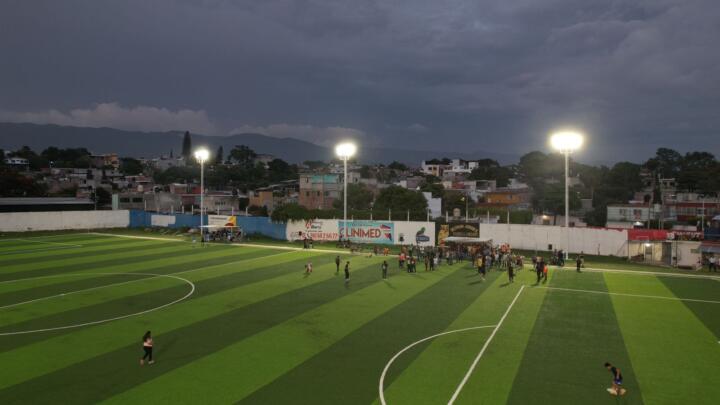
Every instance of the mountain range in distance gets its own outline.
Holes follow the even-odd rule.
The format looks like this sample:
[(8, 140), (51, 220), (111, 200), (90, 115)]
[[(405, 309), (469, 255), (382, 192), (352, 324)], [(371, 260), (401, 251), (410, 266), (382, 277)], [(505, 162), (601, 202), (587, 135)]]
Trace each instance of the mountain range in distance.
[[(84, 147), (96, 154), (115, 153), (122, 157), (149, 158), (168, 155), (172, 150), (177, 157), (182, 149), (182, 137), (185, 131), (152, 132), (130, 131), (103, 127), (99, 128), (66, 126), (47, 124), (15, 123), (0, 123), (0, 148), (7, 150), (15, 150), (27, 145), (38, 153), (50, 146), (65, 148)], [(209, 148), (212, 154), (221, 145), (226, 155), (235, 145), (246, 145), (259, 154), (269, 154), (291, 163), (299, 163), (310, 160), (330, 161), (335, 158), (334, 151), (330, 148), (294, 138), (280, 138), (254, 133), (244, 133), (226, 136), (211, 136), (196, 134), (191, 134), (193, 146), (203, 145)], [(518, 156), (514, 155), (489, 152), (460, 153), (452, 152), (409, 150), (394, 148), (359, 147), (357, 158), (358, 162), (368, 164), (399, 162), (417, 167), (423, 160), (446, 157), (473, 160), (488, 158), (496, 160), (503, 165), (518, 162)]]

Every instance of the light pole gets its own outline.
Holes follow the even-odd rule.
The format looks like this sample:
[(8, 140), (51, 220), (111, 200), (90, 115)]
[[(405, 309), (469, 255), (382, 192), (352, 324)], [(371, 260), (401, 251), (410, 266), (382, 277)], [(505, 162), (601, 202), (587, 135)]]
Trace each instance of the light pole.
[(204, 201), (204, 165), (205, 161), (209, 158), (209, 152), (206, 148), (202, 148), (195, 151), (194, 155), (197, 160), (200, 164), (201, 169), (200, 184), (200, 229), (201, 243), (204, 243), (204, 223), (203, 219)]
[(345, 142), (337, 145), (335, 149), (336, 155), (342, 159), (344, 164), (344, 205), (343, 226), (343, 230), (340, 235), (345, 237), (347, 240), (347, 233), (346, 229), (347, 225), (347, 187), (348, 179), (347, 181), (348, 173), (347, 164), (349, 159), (356, 153), (357, 148), (355, 144), (349, 142)]
[(570, 242), (569, 219), (569, 155), (581, 147), (583, 143), (583, 135), (579, 133), (566, 131), (567, 132), (558, 132), (553, 134), (550, 140), (553, 148), (564, 154), (565, 168), (565, 214), (566, 240), (565, 258), (567, 261), (568, 258)]
[(701, 218), (701, 231), (704, 235), (705, 214), (705, 195), (700, 195), (699, 197), (701, 200), (702, 205)]

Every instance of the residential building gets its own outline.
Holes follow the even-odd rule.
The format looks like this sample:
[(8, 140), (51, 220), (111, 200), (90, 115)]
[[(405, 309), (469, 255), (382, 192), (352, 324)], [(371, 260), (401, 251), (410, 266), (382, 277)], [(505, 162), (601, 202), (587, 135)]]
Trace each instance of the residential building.
[(607, 206), (607, 227), (631, 228), (635, 226), (642, 226), (650, 220), (658, 220), (660, 212), (660, 205), (644, 204), (613, 204)]
[(18, 157), (4, 157), (4, 161), (6, 165), (10, 166), (22, 171), (28, 171), (29, 169), (29, 160), (24, 158)]
[(271, 190), (257, 190), (249, 192), (248, 198), (249, 196), (249, 206), (265, 207), (269, 213), (274, 210), (275, 206), (274, 192)]
[(451, 165), (442, 163), (441, 161), (435, 160), (431, 160), (429, 161), (423, 161), (421, 164), (421, 171), (426, 175), (432, 175), (438, 177), (442, 177), (445, 170), (453, 168)]
[(430, 192), (422, 192), (423, 195), (427, 201), (428, 209), (430, 212), (430, 216), (432, 219), (442, 217), (442, 198), (438, 197), (434, 198)]
[(299, 195), (298, 200), (299, 204), (309, 209), (329, 209), (333, 207), (333, 202), (341, 197), (343, 189), (343, 179), (342, 175), (336, 174), (300, 174)]
[(97, 168), (110, 167), (115, 168), (113, 169), (118, 169), (120, 165), (120, 161), (117, 153), (111, 153), (107, 154), (91, 155), (90, 157), (93, 167)]

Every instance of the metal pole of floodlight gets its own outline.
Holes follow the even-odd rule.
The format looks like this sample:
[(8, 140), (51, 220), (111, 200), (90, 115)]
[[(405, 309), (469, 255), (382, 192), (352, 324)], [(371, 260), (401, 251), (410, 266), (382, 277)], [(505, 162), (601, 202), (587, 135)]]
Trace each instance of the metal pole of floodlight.
[(565, 224), (566, 240), (565, 259), (568, 259), (570, 243), (569, 216), (569, 154), (577, 150), (582, 146), (584, 138), (582, 134), (575, 132), (566, 131), (552, 134), (550, 141), (553, 148), (558, 151), (564, 154), (565, 184)]
[(337, 145), (335, 149), (336, 155), (343, 160), (344, 168), (344, 204), (343, 227), (341, 234), (345, 236), (345, 239), (347, 239), (347, 202), (348, 198), (347, 194), (348, 176), (348, 169), (347, 167), (348, 161), (356, 152), (357, 148), (355, 144), (349, 142), (345, 142)]
[(200, 230), (201, 242), (204, 243), (204, 223), (203, 219), (204, 201), (204, 163), (208, 160), (209, 156), (209, 152), (206, 148), (202, 148), (195, 151), (194, 155), (196, 159), (200, 164), (201, 171), (200, 180)]

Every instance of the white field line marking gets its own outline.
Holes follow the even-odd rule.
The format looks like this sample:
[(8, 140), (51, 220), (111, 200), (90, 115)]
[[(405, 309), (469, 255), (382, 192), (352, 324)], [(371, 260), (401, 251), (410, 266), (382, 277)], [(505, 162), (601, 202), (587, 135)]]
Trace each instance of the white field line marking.
[(489, 337), (485, 342), (481, 350), (476, 357), (462, 380), (455, 391), (448, 403), (448, 405), (452, 405), (455, 401), (479, 362), (491, 342), (517, 300), (523, 291), (525, 287), (523, 284), (520, 289), (497, 324)]
[(581, 271), (596, 272), (618, 273), (625, 274), (629, 274), (647, 276), (655, 276), (676, 277), (687, 278), (710, 279), (714, 279), (720, 281), (720, 277), (716, 276), (697, 274), (689, 274), (675, 273), (659, 272), (636, 270), (609, 269), (593, 268), (585, 268)]
[(384, 380), (389, 369), (396, 359), (408, 350), (417, 345), (424, 342), (444, 335), (478, 329), (489, 328), (495, 327), (497, 325), (488, 325), (482, 326), (472, 327), (448, 331), (429, 336), (419, 340), (407, 346), (394, 355), (388, 362), (382, 371), (379, 382), (379, 398), (382, 405), (387, 405), (384, 395)]
[(76, 247), (84, 247), (82, 246), (84, 245), (59, 242), (42, 241), (38, 241), (29, 239), (19, 238), (18, 241), (22, 241), (32, 243), (47, 244), (58, 245)]
[[(350, 254), (359, 255), (365, 255), (370, 252), (350, 252), (345, 250), (329, 249), (306, 249), (299, 247), (283, 246), (248, 243), (231, 243), (229, 244), (207, 244), (210, 246), (229, 246), (252, 247), (265, 248), (269, 249), (301, 251), (328, 253)], [(128, 235), (120, 235), (101, 233), (94, 232), (93, 234), (105, 236), (111, 236), (123, 238), (128, 238), (154, 240), (171, 241), (185, 243), (192, 243), (188, 241), (178, 239), (155, 237)]]
[(720, 304), (720, 301), (696, 299), (660, 296), (635, 294), (621, 293), (591, 290), (576, 289), (555, 287), (549, 287), (539, 286), (537, 287), (533, 287), (533, 289), (537, 288), (542, 289), (576, 292), (610, 295), (623, 296), (639, 298), (662, 299), (667, 300), (696, 302), (703, 303)]
[[(115, 283), (68, 292), (39, 298), (22, 302), (15, 303), (3, 306), (0, 306), (0, 310), (13, 307), (63, 296), (111, 287), (133, 283), (161, 277), (161, 275), (157, 275), (128, 281)], [(240, 263), (258, 259), (278, 256), (295, 252), (286, 252), (282, 253), (259, 257), (241, 260), (203, 267), (167, 274), (169, 276), (203, 270), (221, 266)], [(5, 283), (16, 282), (26, 280), (32, 280), (38, 278), (27, 278), (21, 279), (3, 281), (0, 284)], [(88, 275), (104, 274), (111, 275), (114, 273), (88, 273)], [(55, 276), (46, 276), (49, 277), (57, 277), (70, 276), (72, 275), (59, 275)], [(129, 275), (134, 274), (142, 274), (140, 273), (120, 273)], [(73, 274), (72, 276), (81, 276), (84, 274)]]
[(0, 255), (4, 256), (7, 255), (15, 255), (29, 253), (40, 252), (60, 250), (65, 250), (74, 249), (77, 247), (65, 246), (60, 246), (58, 247), (51, 247), (34, 249), (12, 250), (13, 251), (0, 252)]
[(170, 275), (165, 275), (150, 273), (96, 273), (103, 275), (120, 275), (124, 274), (141, 275), (164, 277), (173, 278), (182, 281), (191, 287), (190, 291), (182, 297), (173, 301), (157, 307), (135, 313), (89, 322), (58, 327), (32, 330), (9, 332), (0, 333), (0, 336), (7, 336), (61, 330), (93, 325), (114, 321), (144, 314), (162, 309), (184, 300), (191, 296), (195, 290), (195, 285), (190, 281), (181, 277)]

